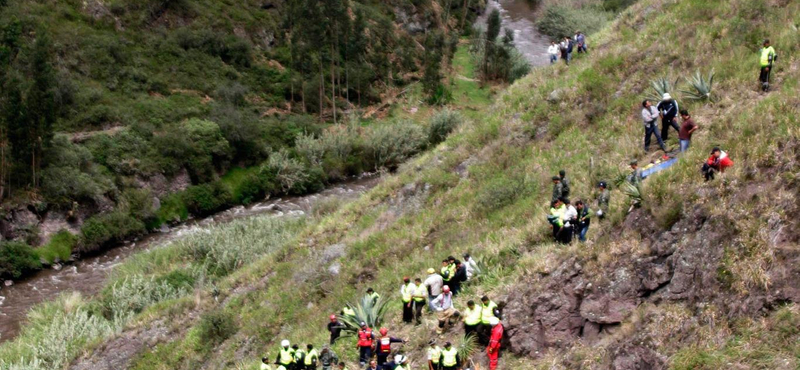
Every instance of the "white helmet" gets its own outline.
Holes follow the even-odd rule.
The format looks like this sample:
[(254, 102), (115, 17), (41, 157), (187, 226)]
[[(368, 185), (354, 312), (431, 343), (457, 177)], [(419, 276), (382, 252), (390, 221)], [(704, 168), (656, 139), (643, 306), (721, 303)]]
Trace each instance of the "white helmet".
[(491, 326), (495, 326), (500, 323), (500, 319), (496, 317), (493, 317), (489, 319), (489, 323)]
[(281, 345), (282, 347), (286, 347), (290, 346), (290, 341), (285, 339), (281, 341)]
[(402, 355), (396, 355), (394, 358), (395, 363), (400, 364), (401, 364), (406, 361), (406, 357)]

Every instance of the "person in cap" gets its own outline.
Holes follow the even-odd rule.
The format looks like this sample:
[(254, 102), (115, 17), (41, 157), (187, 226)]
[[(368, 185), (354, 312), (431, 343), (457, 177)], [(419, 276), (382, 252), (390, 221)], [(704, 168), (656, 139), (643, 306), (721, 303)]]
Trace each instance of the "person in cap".
[(362, 368), (372, 357), (372, 352), (374, 345), (374, 341), (376, 337), (371, 328), (368, 327), (366, 322), (360, 322), (360, 327), (357, 333), (357, 345), (359, 349), (359, 361)]
[(430, 267), (427, 271), (428, 275), (423, 283), (426, 287), (428, 294), (428, 305), (430, 310), (433, 311), (433, 307), (431, 304), (434, 298), (441, 294), (441, 290), (444, 283), (441, 275), (436, 273), (436, 269)]
[(490, 319), (490, 325), (492, 326), (490, 339), (486, 350), (489, 360), (490, 366), (490, 370), (496, 370), (498, 363), (499, 352), (504, 331), (504, 328), (499, 318), (495, 317)]
[(436, 343), (436, 339), (431, 339), (428, 343), (427, 354), (428, 370), (441, 370), (441, 355), (442, 349)]
[(288, 369), (294, 367), (295, 361), (295, 352), (292, 348), (289, 340), (285, 339), (281, 341), (281, 348), (276, 359), (275, 363), (283, 366)]
[(598, 188), (599, 192), (597, 196), (597, 200), (598, 208), (597, 214), (598, 218), (602, 220), (608, 212), (610, 200), (610, 193), (607, 186), (607, 182), (601, 181), (598, 184)]
[(402, 319), (404, 323), (411, 323), (413, 319), (413, 296), (416, 290), (416, 285), (411, 281), (409, 277), (403, 277), (403, 284), (400, 290), (401, 298), (403, 306), (402, 315)]
[(453, 347), (451, 342), (446, 342), (441, 352), (442, 358), (441, 357), (442, 370), (459, 370), (460, 368), (461, 359), (459, 357), (457, 348)]
[(658, 104), (657, 109), (659, 110), (662, 121), (661, 138), (665, 143), (668, 139), (669, 127), (674, 128), (676, 132), (681, 131), (676, 119), (679, 112), (679, 107), (677, 101), (674, 100), (669, 93), (664, 93), (662, 97), (662, 101)]
[(338, 319), (336, 315), (330, 315), (329, 319), (329, 323), (327, 325), (327, 329), (330, 334), (329, 345), (333, 345), (340, 336), (341, 332), (345, 327), (345, 325), (341, 323)]
[(554, 201), (562, 198), (563, 196), (563, 185), (561, 182), (561, 177), (559, 176), (553, 176), (551, 179), (553, 183), (552, 196), (551, 201)]
[(660, 115), (660, 114), (657, 108), (653, 106), (649, 100), (644, 100), (642, 103), (642, 109), (641, 114), (644, 126), (645, 133), (644, 134), (644, 148), (645, 152), (649, 151), (652, 136), (656, 137), (659, 147), (666, 152), (666, 147), (658, 130), (658, 126), (657, 121)]
[(770, 44), (770, 40), (766, 39), (763, 43), (763, 47), (759, 51), (759, 61), (760, 69), (759, 80), (761, 84), (761, 89), (765, 92), (769, 90), (769, 79), (774, 62), (777, 60), (777, 55), (774, 48)]
[(319, 356), (319, 361), (322, 366), (322, 370), (331, 370), (333, 366), (337, 365), (339, 363), (339, 359), (335, 352), (326, 344), (322, 349)]

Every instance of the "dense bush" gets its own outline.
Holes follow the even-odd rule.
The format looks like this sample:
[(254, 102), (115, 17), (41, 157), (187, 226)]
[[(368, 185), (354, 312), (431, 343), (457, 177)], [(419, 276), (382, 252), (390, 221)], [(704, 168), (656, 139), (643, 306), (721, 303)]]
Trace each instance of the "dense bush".
[(263, 165), (260, 172), (264, 175), (273, 174), (281, 192), (285, 193), (298, 192), (298, 188), (302, 186), (310, 180), (312, 180), (309, 168), (300, 161), (290, 156), (287, 150), (282, 150), (272, 154), (265, 165)]
[(252, 59), (250, 44), (244, 40), (233, 35), (229, 35), (218, 33), (210, 29), (185, 29), (178, 30), (175, 35), (175, 40), (178, 45), (184, 49), (188, 50), (193, 49), (200, 50), (207, 54), (219, 57), (227, 63), (233, 64), (245, 67), (249, 67)]
[(156, 217), (156, 210), (154, 204), (154, 197), (148, 189), (126, 189), (122, 194), (121, 198), (118, 205), (118, 209), (129, 214), (134, 218), (142, 222), (147, 225), (152, 225)]
[(589, 35), (597, 31), (604, 26), (610, 18), (609, 14), (603, 10), (590, 7), (573, 8), (555, 5), (557, 6), (550, 6), (545, 9), (544, 14), (537, 23), (537, 27), (541, 32), (554, 38), (572, 37), (576, 30), (581, 30), (584, 34)]
[(35, 249), (35, 251), (41, 260), (51, 264), (58, 261), (67, 261), (71, 257), (71, 253), (78, 243), (78, 237), (66, 230), (62, 230), (51, 237), (50, 241), (45, 245)]
[(173, 159), (187, 168), (195, 184), (210, 181), (215, 175), (215, 170), (230, 158), (230, 146), (219, 127), (215, 122), (193, 118), (185, 121), (173, 127), (168, 128), (163, 136), (158, 136), (154, 139), (155, 145), (160, 153)]
[(457, 112), (449, 109), (445, 109), (436, 113), (432, 118), (428, 127), (428, 139), (429, 143), (434, 145), (444, 141), (449, 134), (459, 125), (463, 122), (463, 117)]
[(475, 212), (485, 214), (504, 207), (514, 202), (519, 197), (526, 193), (527, 189), (524, 179), (520, 177), (516, 178), (510, 178), (502, 177), (493, 180), (486, 184), (476, 198), (473, 208)]
[(212, 311), (208, 312), (202, 315), (197, 328), (201, 343), (205, 346), (213, 346), (223, 342), (237, 332), (238, 328), (233, 315), (221, 309)]
[(96, 249), (108, 243), (121, 241), (125, 238), (141, 233), (145, 230), (145, 224), (141, 221), (122, 211), (115, 211), (110, 213), (97, 215), (90, 218), (85, 221), (81, 229), (81, 238), (82, 250), (87, 251)]
[(7, 278), (19, 278), (22, 274), (42, 268), (39, 257), (33, 249), (25, 243), (11, 241), (13, 242), (0, 242), (0, 277)]
[(216, 182), (192, 186), (186, 189), (183, 195), (184, 202), (189, 212), (194, 215), (201, 216), (205, 216), (211, 214), (227, 207), (232, 203), (233, 197), (231, 190), (221, 182), (215, 181)]
[(52, 145), (49, 149), (47, 155), (48, 166), (41, 172), (42, 193), (50, 203), (61, 206), (71, 206), (72, 201), (90, 201), (98, 199), (108, 192), (114, 189), (114, 185), (108, 176), (100, 171), (93, 163), (91, 152), (84, 147), (70, 143), (66, 136), (60, 135), (54, 138)]
[(406, 159), (422, 150), (427, 143), (427, 137), (422, 127), (411, 122), (405, 121), (395, 123), (375, 126), (367, 133), (364, 141), (365, 153), (376, 169), (383, 167), (388, 168), (394, 168)]

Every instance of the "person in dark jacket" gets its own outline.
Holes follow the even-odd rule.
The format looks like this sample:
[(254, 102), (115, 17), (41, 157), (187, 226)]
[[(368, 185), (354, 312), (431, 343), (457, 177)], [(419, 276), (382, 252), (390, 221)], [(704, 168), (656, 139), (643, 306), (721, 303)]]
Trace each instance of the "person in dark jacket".
[(454, 296), (458, 294), (461, 288), (462, 283), (467, 281), (468, 277), (467, 276), (467, 272), (466, 268), (460, 260), (456, 260), (456, 272), (454, 278), (451, 282), (451, 287)]
[(679, 112), (679, 107), (677, 101), (674, 100), (669, 93), (665, 93), (661, 102), (656, 106), (659, 112), (662, 120), (661, 138), (665, 143), (668, 138), (669, 127), (675, 128), (676, 132), (680, 132), (680, 128), (677, 122), (676, 118)]
[(559, 173), (560, 182), (562, 186), (562, 190), (561, 197), (564, 198), (568, 198), (570, 193), (570, 188), (569, 181), (566, 176), (566, 172), (563, 168)]
[(581, 200), (576, 201), (576, 208), (578, 215), (576, 225), (576, 231), (575, 231), (579, 238), (579, 242), (586, 242), (586, 234), (588, 230), (590, 222), (591, 211), (588, 206)]
[(562, 198), (563, 196), (563, 185), (561, 182), (561, 177), (557, 176), (552, 176), (553, 187), (551, 201), (552, 202), (556, 201)]
[(340, 336), (342, 330), (346, 326), (340, 322), (335, 315), (330, 315), (330, 321), (327, 326), (327, 329), (330, 333), (330, 340), (329, 342), (332, 346)]

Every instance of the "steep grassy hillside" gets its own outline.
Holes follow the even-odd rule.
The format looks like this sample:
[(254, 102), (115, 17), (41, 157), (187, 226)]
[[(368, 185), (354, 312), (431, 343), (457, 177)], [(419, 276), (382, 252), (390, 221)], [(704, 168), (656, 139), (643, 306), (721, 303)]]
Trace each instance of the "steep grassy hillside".
[[(96, 335), (88, 329), (63, 341), (74, 345), (68, 356), (92, 348), (71, 366), (76, 369), (137, 368), (141, 369), (256, 368), (261, 355), (274, 356), (279, 341), (324, 344), (326, 317), (370, 288), (397, 300), (401, 276), (421, 276), (445, 256), (469, 251), (488, 266), (488, 272), (467, 287), (455, 305), (463, 309), (465, 300), (487, 294), (503, 305), (508, 337), (500, 369), (662, 369), (706, 369), (729, 368), (796, 369), (800, 364), (800, 270), (800, 236), (797, 222), (800, 163), (798, 73), (800, 9), (796, 2), (756, 0), (641, 0), (594, 38), (592, 52), (567, 66), (540, 69), (513, 85), (490, 107), (433, 150), (408, 163), (363, 198), (317, 220), (310, 220), (283, 246), (231, 273), (196, 272), (209, 280), (194, 282), (194, 294), (173, 287), (160, 299), (145, 300), (117, 333)], [(632, 158), (646, 163), (660, 154), (643, 152), (639, 104), (655, 76), (688, 76), (696, 70), (715, 70), (714, 103), (681, 101), (701, 127), (677, 165), (644, 181), (642, 207), (628, 212), (630, 200), (614, 188), (608, 217), (591, 225), (588, 243), (565, 246), (552, 243), (546, 218), (551, 176), (564, 168), (571, 179), (573, 198), (593, 199), (594, 182), (618, 178)], [(190, 249), (173, 246), (143, 255), (117, 272), (116, 280), (150, 275), (159, 280), (203, 263)], [(63, 332), (34, 314), (34, 325), (17, 340), (0, 346), (0, 356), (10, 362), (30, 361), (33, 348), (54, 352), (42, 334)], [(386, 324), (397, 335), (412, 339), (402, 350), (411, 355), (413, 368), (422, 368), (424, 343), (434, 335), (435, 320), (430, 316), (421, 327), (404, 327), (400, 322), (400, 304), (391, 305)], [(770, 37), (781, 57), (773, 75), (773, 92), (758, 92), (756, 52), (763, 37)], [(106, 298), (105, 311), (95, 303), (64, 300), (47, 308), (64, 315), (109, 317), (131, 310), (116, 308)], [(730, 153), (736, 165), (712, 182), (704, 182), (698, 168), (715, 144)], [(349, 362), (357, 358), (352, 342), (348, 338), (333, 347)], [(249, 236), (259, 226), (242, 224), (234, 232)], [(458, 332), (441, 337), (458, 341)], [(674, 131), (669, 146), (676, 147)]]

